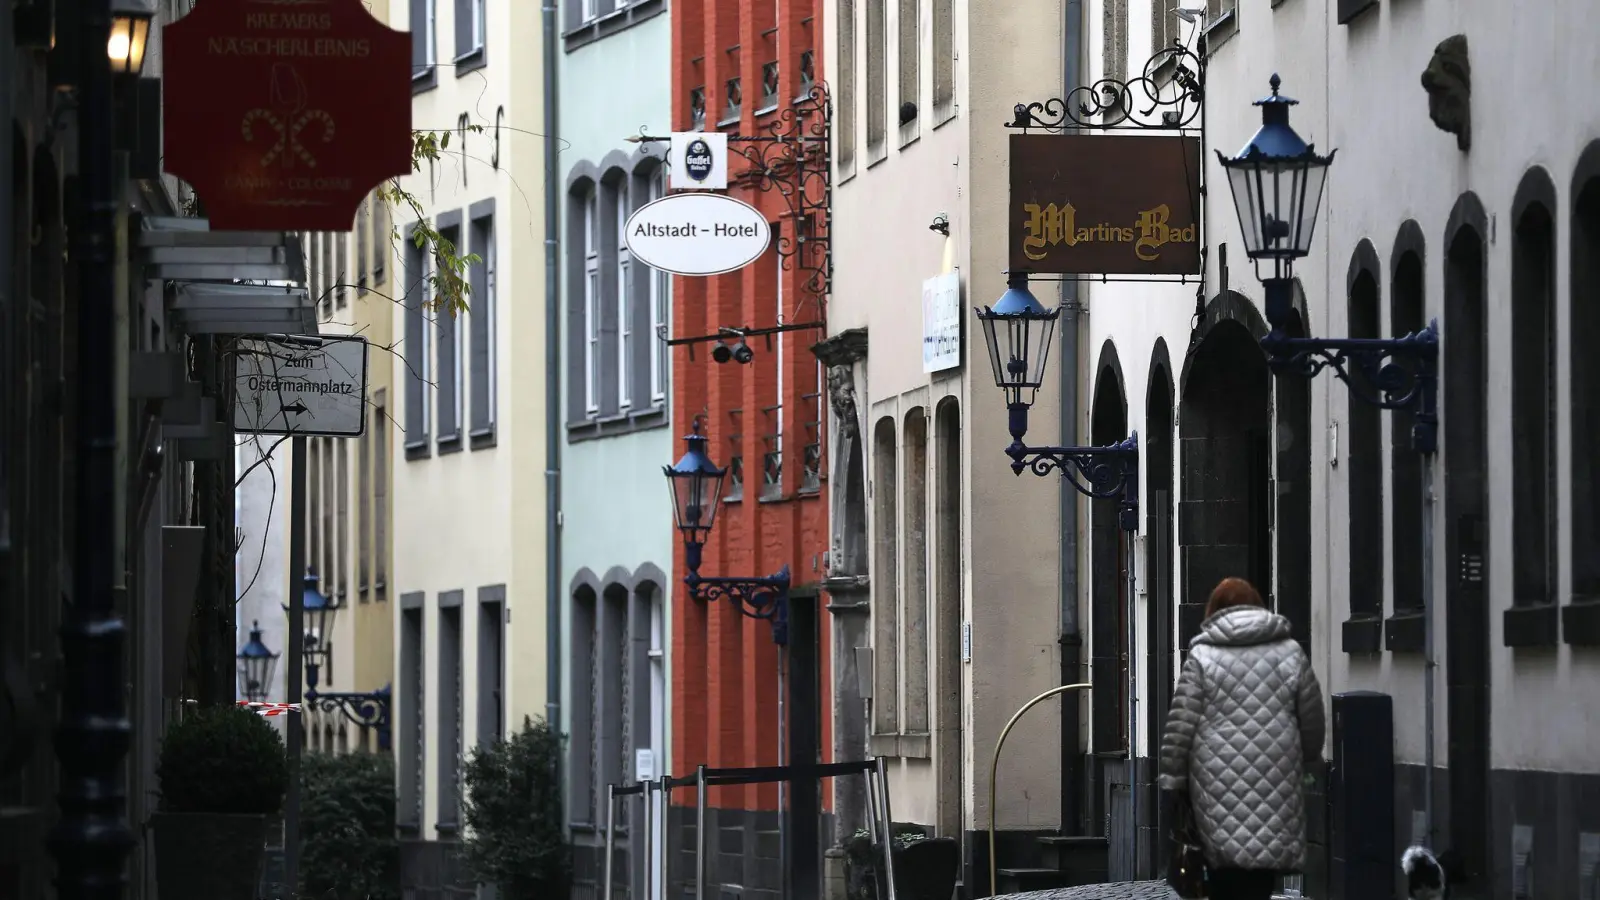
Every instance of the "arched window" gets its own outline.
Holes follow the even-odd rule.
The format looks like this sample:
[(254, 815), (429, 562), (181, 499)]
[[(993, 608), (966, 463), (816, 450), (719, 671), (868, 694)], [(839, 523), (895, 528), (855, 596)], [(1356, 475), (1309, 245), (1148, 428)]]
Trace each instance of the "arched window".
[(871, 601), (874, 636), (874, 688), (872, 702), (873, 730), (875, 734), (897, 734), (899, 730), (898, 685), (899, 628), (898, 621), (898, 496), (896, 421), (892, 416), (880, 419), (874, 429), (872, 478), (874, 558)]
[(1593, 300), (1600, 296), (1600, 140), (1587, 147), (1574, 180), (1570, 246), (1570, 365), (1569, 396), (1571, 424), (1571, 604), (1566, 611), (1563, 632), (1567, 643), (1593, 645), (1600, 642), (1600, 355), (1593, 351), (1600, 338), (1600, 305)]
[[(1347, 577), (1350, 619), (1343, 630), (1342, 641), (1344, 652), (1375, 653), (1381, 649), (1379, 634), (1382, 615), (1385, 571), (1384, 559), (1382, 411), (1352, 393), (1348, 393), (1348, 449), (1348, 548)], [(1351, 338), (1369, 339), (1381, 336), (1381, 300), (1377, 254), (1370, 243), (1362, 240), (1352, 260), (1347, 280), (1348, 302), (1348, 333)], [(1373, 392), (1373, 384), (1361, 384), (1361, 391)]]
[[(1423, 518), (1422, 461), (1413, 444), (1414, 410), (1398, 409), (1391, 414), (1390, 459), (1391, 478), (1390, 491), (1392, 582), (1392, 617), (1386, 625), (1385, 648), (1392, 652), (1420, 652), (1423, 648), (1423, 574), (1421, 544)], [(1425, 328), (1425, 239), (1420, 227), (1410, 220), (1401, 227), (1395, 243), (1390, 284), (1390, 336), (1404, 336)]]
[(928, 417), (925, 408), (915, 407), (904, 418), (904, 505), (902, 529), (903, 575), (904, 587), (901, 613), (903, 648), (904, 695), (907, 699), (903, 727), (905, 732), (924, 733), (929, 732), (928, 673), (928, 560), (927, 483)]

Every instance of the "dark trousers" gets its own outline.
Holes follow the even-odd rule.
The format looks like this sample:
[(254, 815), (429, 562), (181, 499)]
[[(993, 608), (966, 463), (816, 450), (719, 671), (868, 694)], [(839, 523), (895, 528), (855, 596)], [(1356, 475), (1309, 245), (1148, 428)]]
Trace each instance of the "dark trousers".
[(1271, 900), (1276, 879), (1276, 873), (1268, 870), (1253, 870), (1226, 868), (1211, 869), (1207, 878), (1208, 900)]

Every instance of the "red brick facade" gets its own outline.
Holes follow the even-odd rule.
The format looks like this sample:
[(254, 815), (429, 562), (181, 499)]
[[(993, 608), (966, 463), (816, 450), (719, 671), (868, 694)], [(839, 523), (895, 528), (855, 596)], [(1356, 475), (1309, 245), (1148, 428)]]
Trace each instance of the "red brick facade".
[[(821, 330), (803, 330), (749, 340), (755, 358), (747, 365), (713, 362), (710, 343), (672, 348), (673, 420), (682, 432), (699, 416), (710, 439), (710, 455), (719, 466), (743, 468), (742, 498), (726, 502), (704, 552), (703, 575), (761, 576), (788, 564), (796, 587), (821, 581), (828, 547), (825, 389), (818, 362), (808, 348), (826, 335)], [(779, 763), (778, 689), (779, 653), (767, 623), (742, 617), (729, 602), (706, 605), (688, 598), (681, 582), (683, 560), (681, 544), (675, 552), (673, 628), (673, 774), (688, 774), (701, 762), (713, 767), (769, 766)], [(693, 92), (702, 89), (708, 130), (729, 117), (727, 80), (737, 77), (743, 87), (738, 120), (719, 127), (730, 134), (756, 135), (802, 92), (802, 56), (821, 62), (821, 3), (813, 0), (673, 0), (672, 17), (673, 130), (694, 128)], [(720, 327), (768, 328), (783, 322), (821, 321), (823, 299), (802, 292), (807, 273), (779, 269), (778, 237), (794, 235), (779, 193), (730, 186), (729, 194), (762, 210), (774, 227), (773, 245), (765, 257), (740, 271), (716, 277), (673, 279), (672, 332), (678, 338), (712, 334)], [(712, 788), (709, 803), (722, 809), (777, 809), (777, 785)], [(827, 613), (820, 612), (820, 742), (826, 758), (831, 740)], [(775, 111), (763, 110), (763, 68), (776, 61), (780, 80)], [(777, 487), (767, 486), (768, 453), (782, 448)], [(807, 445), (819, 460), (820, 485), (806, 485)], [(730, 179), (748, 166), (731, 151)], [(693, 792), (678, 792), (679, 802), (693, 804)], [(728, 495), (738, 495), (730, 471)]]

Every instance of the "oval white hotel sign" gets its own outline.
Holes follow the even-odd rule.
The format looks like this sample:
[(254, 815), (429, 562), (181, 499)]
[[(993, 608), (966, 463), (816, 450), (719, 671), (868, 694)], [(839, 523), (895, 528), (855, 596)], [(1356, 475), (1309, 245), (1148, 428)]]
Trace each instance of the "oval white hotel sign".
[(723, 194), (703, 192), (670, 194), (651, 202), (634, 212), (625, 225), (626, 244), (633, 258), (656, 269), (685, 276), (710, 276), (738, 270), (760, 258), (766, 251), (771, 240), (770, 226), (763, 214), (749, 204)]

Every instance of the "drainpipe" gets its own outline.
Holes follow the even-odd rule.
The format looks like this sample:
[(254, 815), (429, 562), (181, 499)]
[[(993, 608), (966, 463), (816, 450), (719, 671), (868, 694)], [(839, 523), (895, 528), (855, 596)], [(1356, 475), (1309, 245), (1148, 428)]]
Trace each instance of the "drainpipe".
[[(546, 621), (547, 689), (546, 720), (555, 735), (561, 736), (560, 702), (562, 686), (561, 649), (563, 593), (561, 574), (561, 524), (560, 471), (562, 432), (560, 310), (559, 301), (559, 203), (560, 195), (557, 87), (558, 27), (556, 0), (546, 0), (542, 6), (544, 174), (545, 294), (546, 544)], [(557, 784), (562, 783), (561, 754), (557, 754)], [(565, 798), (561, 796), (564, 817)]]
[[(1081, 682), (1083, 644), (1078, 613), (1078, 548), (1079, 494), (1064, 477), (1059, 488), (1060, 543), (1059, 548), (1060, 603), (1059, 638), (1061, 667), (1060, 685)], [(1075, 278), (1060, 281), (1061, 345), (1059, 380), (1060, 441), (1063, 446), (1077, 446), (1079, 350), (1079, 283)], [(1084, 834), (1084, 758), (1079, 745), (1081, 719), (1079, 698), (1075, 694), (1061, 698), (1061, 790), (1060, 803), (1063, 835)], [(1063, 9), (1063, 46), (1062, 97), (1067, 97), (1081, 82), (1083, 19), (1082, 0), (1067, 0)]]

